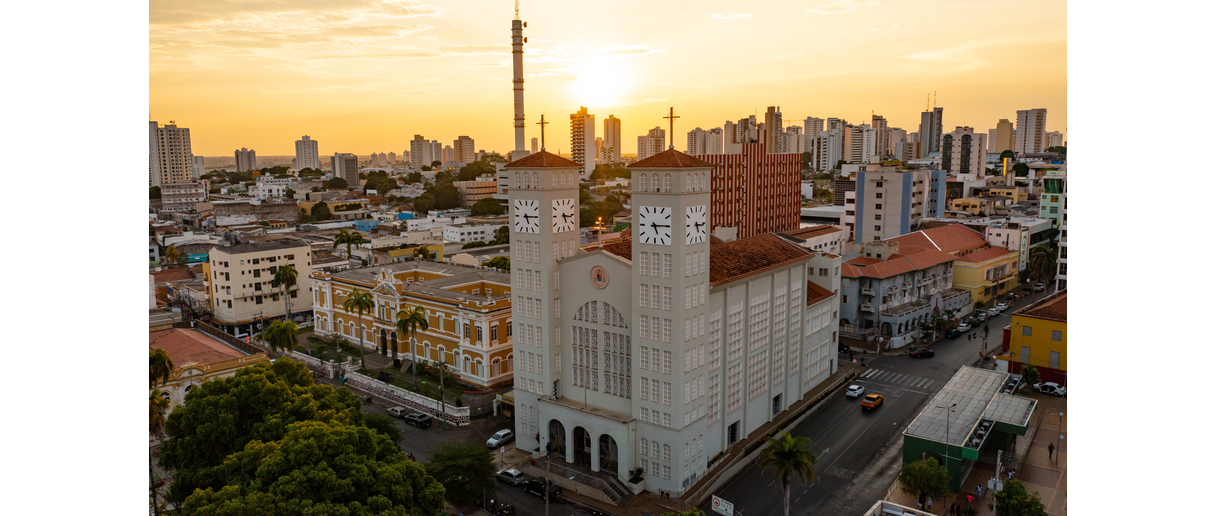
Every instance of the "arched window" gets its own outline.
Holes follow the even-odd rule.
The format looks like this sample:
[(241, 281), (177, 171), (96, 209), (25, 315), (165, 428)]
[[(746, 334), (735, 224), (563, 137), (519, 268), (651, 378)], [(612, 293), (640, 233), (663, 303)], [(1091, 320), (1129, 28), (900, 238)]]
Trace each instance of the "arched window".
[(648, 453), (648, 441), (646, 438), (642, 438), (640, 442), (640, 454), (645, 457)]
[(641, 174), (639, 180), (639, 187), (638, 191), (644, 192), (649, 190), (649, 176), (646, 174)]
[(532, 188), (539, 188), (540, 186), (539, 178), (538, 173), (534, 172), (533, 171), (531, 178), (531, 182)]
[(665, 193), (670, 193), (672, 188), (672, 178), (670, 174), (665, 174), (663, 181), (663, 187), (662, 191)]

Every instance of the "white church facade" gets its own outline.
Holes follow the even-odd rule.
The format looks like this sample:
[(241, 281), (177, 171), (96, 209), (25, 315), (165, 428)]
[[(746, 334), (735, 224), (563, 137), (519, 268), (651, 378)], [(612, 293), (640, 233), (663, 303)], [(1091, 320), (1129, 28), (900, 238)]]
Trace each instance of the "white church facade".
[(840, 256), (807, 249), (771, 233), (726, 243), (709, 235), (710, 164), (672, 149), (633, 164), (631, 237), (581, 248), (578, 244), (578, 163), (543, 151), (505, 165), (510, 179), (511, 250), (517, 447), (540, 456), (546, 454), (627, 481), (640, 469), (643, 489), (680, 495), (705, 474), (709, 460), (769, 422), (837, 370)]

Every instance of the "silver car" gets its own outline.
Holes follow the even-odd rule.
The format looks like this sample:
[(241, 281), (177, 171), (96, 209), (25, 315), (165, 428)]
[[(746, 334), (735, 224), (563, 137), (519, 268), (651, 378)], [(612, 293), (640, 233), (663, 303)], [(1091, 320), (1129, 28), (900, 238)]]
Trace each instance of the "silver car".
[(486, 443), (488, 448), (496, 448), (514, 440), (514, 435), (512, 430), (507, 429), (503, 429), (494, 434)]
[(851, 397), (858, 397), (862, 395), (865, 390), (863, 386), (855, 384), (848, 386), (846, 392), (846, 396)]
[(526, 481), (524, 474), (520, 470), (513, 468), (498, 471), (496, 475), (499, 480), (506, 482), (512, 485), (519, 485)]

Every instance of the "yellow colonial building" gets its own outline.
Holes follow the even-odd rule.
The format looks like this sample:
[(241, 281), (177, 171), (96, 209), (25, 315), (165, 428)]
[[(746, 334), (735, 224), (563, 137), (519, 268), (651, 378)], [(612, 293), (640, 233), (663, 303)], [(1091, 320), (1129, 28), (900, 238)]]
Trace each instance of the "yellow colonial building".
[(1000, 294), (1008, 292), (1018, 285), (1017, 277), (1018, 271), (1018, 252), (996, 247), (989, 247), (959, 256), (955, 261), (953, 288), (969, 291), (972, 303), (977, 301), (987, 303)]
[[(409, 335), (399, 335), (396, 326), (396, 312), (419, 305), (426, 309), (430, 329), (417, 332), (413, 353), (421, 360), (444, 363), (465, 382), (487, 387), (513, 382), (513, 366), (510, 274), (494, 269), (438, 262), (412, 260), (404, 262), (331, 273), (321, 272), (314, 274), (314, 320), (317, 333), (324, 335), (339, 335), (357, 346), (362, 333), (365, 347), (391, 357), (395, 349), (402, 358), (411, 358)], [(364, 313), (360, 327), (358, 314), (345, 311), (341, 306), (354, 288), (374, 294), (375, 306), (370, 313)]]
[(1020, 373), (1023, 366), (1027, 364), (1035, 366), (1044, 382), (1055, 382), (1063, 386), (1067, 385), (1067, 291), (1065, 290), (1045, 298), (1014, 313), (1009, 327), (1006, 327), (1005, 354), (999, 358), (1008, 362), (1009, 372)]

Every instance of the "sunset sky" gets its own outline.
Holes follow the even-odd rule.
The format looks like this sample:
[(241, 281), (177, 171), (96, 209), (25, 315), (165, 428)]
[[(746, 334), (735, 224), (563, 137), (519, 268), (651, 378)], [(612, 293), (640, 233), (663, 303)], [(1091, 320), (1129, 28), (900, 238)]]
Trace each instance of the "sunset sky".
[[(761, 120), (767, 105), (779, 105), (787, 123), (813, 116), (869, 123), (871, 111), (886, 117), (890, 125), (915, 132), (928, 95), (936, 90), (938, 106), (944, 107), (944, 131), (965, 124), (987, 132), (1001, 117), (1015, 121), (1017, 109), (1047, 108), (1047, 130), (1066, 131), (1066, 3), (1062, 1), (861, 0), (724, 2), (524, 0), (519, 7), (525, 28), (525, 107), (528, 139), (540, 135), (536, 123), (545, 112), (547, 149), (569, 152), (569, 114), (586, 105), (597, 118), (597, 136), (608, 114), (621, 118), (625, 154), (636, 152), (636, 137), (661, 124), (669, 105), (676, 109), (676, 149), (684, 150), (685, 133), (695, 127), (709, 128), (756, 113)], [(513, 148), (510, 37), (513, 0), (409, 1), (373, 0), (150, 0), (149, 119), (190, 128), (194, 155), (231, 157), (234, 149), (248, 147), (263, 156), (294, 154), (294, 141), (306, 133), (319, 142), (320, 154), (402, 152), (415, 133), (448, 145), (459, 135), (472, 136), (478, 149), (506, 152)]]

